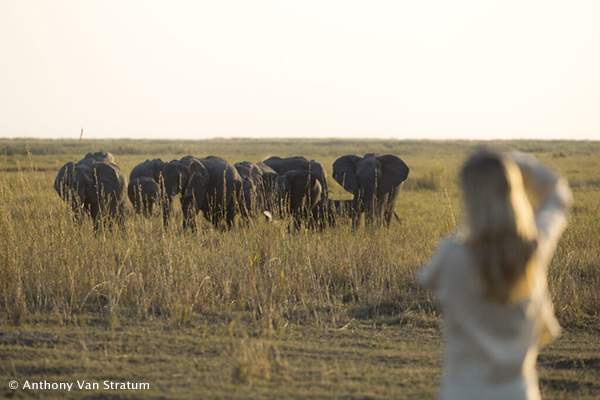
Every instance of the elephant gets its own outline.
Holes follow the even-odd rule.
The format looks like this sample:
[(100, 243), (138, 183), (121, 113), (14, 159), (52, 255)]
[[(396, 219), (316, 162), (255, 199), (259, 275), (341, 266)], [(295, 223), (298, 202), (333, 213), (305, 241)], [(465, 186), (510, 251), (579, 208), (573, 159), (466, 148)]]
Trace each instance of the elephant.
[(267, 190), (263, 178), (263, 174), (271, 173), (277, 175), (275, 171), (262, 162), (256, 163), (245, 161), (233, 164), (243, 181), (243, 197), (244, 205), (247, 211), (248, 216), (253, 215), (258, 211), (265, 211), (267, 208), (266, 202)]
[(375, 223), (380, 226), (383, 220), (389, 228), (394, 212), (394, 207), (401, 188), (409, 173), (409, 168), (400, 158), (394, 155), (380, 155), (369, 153), (362, 158), (355, 155), (348, 155), (338, 158), (333, 165), (333, 177), (346, 190), (354, 195), (352, 217), (353, 215), (353, 228), (359, 224), (361, 213), (365, 213), (365, 225)]
[(205, 218), (218, 228), (222, 228), (224, 222), (229, 230), (232, 226), (236, 215), (240, 209), (242, 198), (242, 180), (235, 167), (220, 157), (210, 156), (200, 159), (187, 155), (180, 160), (173, 160), (166, 164), (162, 171), (165, 189), (165, 199), (171, 199), (178, 194), (181, 194), (181, 202), (184, 219), (183, 224), (184, 230), (196, 231), (195, 216), (197, 212), (202, 211)]
[(163, 191), (161, 187), (162, 177), (162, 173), (165, 163), (160, 158), (151, 160), (148, 159), (134, 167), (129, 176), (128, 196), (134, 207), (137, 214), (143, 213), (146, 217), (152, 215), (154, 204), (161, 204)]
[(313, 210), (321, 197), (322, 191), (319, 174), (315, 172), (307, 170), (293, 170), (285, 173), (277, 178), (276, 184), (277, 192), (277, 198), (279, 205), (279, 211), (281, 215), (291, 214), (293, 218), (293, 224), (295, 229), (299, 229), (303, 220), (309, 220), (309, 227), (312, 227), (312, 216)]
[(160, 204), (161, 192), (159, 185), (155, 180), (147, 176), (140, 176), (130, 181), (127, 190), (128, 196), (137, 214), (142, 214), (147, 217), (151, 216), (155, 204)]
[(124, 220), (124, 208), (125, 188), (127, 184), (127, 177), (114, 162), (114, 156), (109, 153), (88, 153), (83, 159), (76, 163), (68, 162), (60, 169), (54, 183), (54, 188), (62, 199), (71, 203), (72, 209), (77, 217), (80, 217), (82, 212), (89, 213), (94, 221), (94, 231), (98, 230), (105, 215), (111, 225), (114, 218), (123, 226)]
[(327, 199), (329, 193), (326, 176), (326, 173), (321, 164), (314, 160), (307, 160), (305, 157), (299, 156), (284, 158), (276, 157), (271, 157), (263, 161), (263, 164), (273, 169), (277, 174), (282, 175), (288, 171), (297, 170), (308, 170), (316, 173), (322, 188), (321, 199)]

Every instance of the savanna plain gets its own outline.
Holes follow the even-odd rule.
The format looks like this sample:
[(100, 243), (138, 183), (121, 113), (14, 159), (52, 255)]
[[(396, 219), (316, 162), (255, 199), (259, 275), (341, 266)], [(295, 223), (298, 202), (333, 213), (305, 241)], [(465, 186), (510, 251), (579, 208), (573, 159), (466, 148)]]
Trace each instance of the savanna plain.
[[(575, 199), (570, 222), (549, 267), (549, 283), (555, 310), (563, 329), (562, 337), (541, 349), (537, 365), (544, 399), (597, 399), (600, 395), (600, 142), (552, 141), (503, 141), (231, 140), (187, 141), (83, 140), (38, 140), (0, 139), (0, 396), (8, 398), (172, 399), (239, 398), (435, 399), (441, 375), (444, 329), (436, 299), (416, 282), (415, 275), (433, 253), (440, 239), (454, 230), (461, 221), (462, 208), (457, 175), (462, 160), (476, 148), (484, 144), (521, 150), (560, 170), (569, 180)], [(260, 161), (270, 156), (302, 156), (319, 161), (327, 170), (332, 199), (352, 198), (331, 177), (333, 163), (340, 155), (374, 153), (399, 155), (411, 169), (396, 205), (397, 220), (388, 228), (360, 227), (354, 230), (348, 220), (322, 231), (303, 229), (289, 232), (287, 220), (270, 223), (258, 217), (227, 232), (215, 231), (200, 215), (198, 232), (183, 232), (181, 210), (176, 208), (168, 229), (163, 229), (160, 215), (149, 218), (135, 215), (129, 202), (125, 229), (102, 229), (94, 234), (92, 221), (75, 222), (70, 210), (53, 189), (54, 177), (64, 163), (81, 159), (88, 151), (110, 151), (126, 176), (139, 162), (159, 157), (166, 161), (190, 154), (199, 157), (218, 155), (231, 162)], [(23, 389), (25, 383), (72, 383), (72, 390)], [(105, 389), (105, 383), (149, 383), (148, 389)], [(8, 387), (12, 380), (20, 384), (15, 391)], [(98, 383), (98, 389), (86, 389), (87, 383)]]

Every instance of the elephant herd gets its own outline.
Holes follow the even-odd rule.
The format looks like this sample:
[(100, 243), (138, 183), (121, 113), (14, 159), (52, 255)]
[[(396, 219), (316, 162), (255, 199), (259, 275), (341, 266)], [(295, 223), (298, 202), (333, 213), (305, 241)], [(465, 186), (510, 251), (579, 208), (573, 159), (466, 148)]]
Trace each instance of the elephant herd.
[(112, 153), (97, 152), (88, 154), (77, 163), (69, 162), (60, 169), (54, 183), (54, 188), (62, 199), (69, 202), (74, 213), (79, 217), (86, 213), (92, 217), (95, 231), (99, 229), (103, 222), (124, 224), (125, 196), (129, 198), (137, 214), (150, 216), (158, 209), (162, 214), (164, 227), (168, 225), (175, 197), (179, 196), (183, 217), (183, 230), (196, 230), (195, 216), (199, 212), (218, 229), (231, 229), (238, 214), (243, 222), (261, 215), (269, 219), (291, 216), (294, 230), (306, 223), (306, 227), (322, 229), (333, 224), (341, 217), (352, 218), (353, 227), (358, 226), (362, 213), (366, 224), (390, 224), (399, 192), (409, 173), (407, 166), (398, 156), (367, 154), (363, 157), (349, 155), (338, 158), (333, 165), (333, 179), (354, 196), (353, 200), (330, 200), (326, 174), (321, 164), (300, 156), (286, 158), (272, 157), (257, 163), (245, 161), (232, 164), (219, 157), (211, 156), (200, 158), (189, 156), (167, 162), (160, 159), (146, 160), (133, 168), (128, 179), (116, 164)]

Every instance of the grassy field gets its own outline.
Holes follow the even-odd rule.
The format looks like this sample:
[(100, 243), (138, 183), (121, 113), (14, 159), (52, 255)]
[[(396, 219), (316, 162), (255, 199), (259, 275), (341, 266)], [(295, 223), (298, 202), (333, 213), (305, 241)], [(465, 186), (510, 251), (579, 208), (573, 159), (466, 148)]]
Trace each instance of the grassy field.
[[(440, 239), (454, 230), (462, 214), (456, 174), (464, 157), (482, 143), (467, 141), (218, 140), (202, 141), (68, 141), (0, 139), (0, 372), (0, 397), (88, 398), (435, 398), (440, 375), (443, 328), (433, 296), (415, 283), (415, 274), (431, 255)], [(399, 155), (412, 169), (395, 208), (402, 222), (394, 222), (389, 229), (351, 229), (347, 222), (324, 232), (303, 231), (289, 235), (286, 223), (268, 224), (260, 219), (226, 233), (214, 231), (205, 220), (196, 234), (181, 232), (181, 213), (176, 208), (170, 230), (163, 230), (159, 216), (149, 219), (128, 215), (125, 231), (102, 231), (94, 236), (91, 222), (78, 225), (52, 187), (55, 174), (64, 163), (80, 159), (87, 151), (111, 151), (126, 175), (138, 163), (157, 156), (166, 161), (189, 154), (197, 156), (218, 155), (230, 161), (259, 161), (270, 156), (303, 155), (321, 162), (331, 176), (332, 164), (340, 155), (372, 152)], [(544, 399), (597, 398), (600, 394), (600, 279), (600, 142), (517, 141), (488, 143), (526, 151), (562, 171), (568, 178), (576, 198), (571, 221), (550, 266), (549, 281), (557, 315), (566, 332), (557, 342), (543, 348), (538, 362)], [(72, 391), (23, 389), (24, 382), (73, 382)], [(149, 382), (149, 390), (105, 390), (102, 382)], [(333, 198), (351, 198), (329, 178)], [(100, 383), (97, 390), (78, 389), (77, 382)], [(8, 389), (9, 381), (19, 381), (20, 390)]]

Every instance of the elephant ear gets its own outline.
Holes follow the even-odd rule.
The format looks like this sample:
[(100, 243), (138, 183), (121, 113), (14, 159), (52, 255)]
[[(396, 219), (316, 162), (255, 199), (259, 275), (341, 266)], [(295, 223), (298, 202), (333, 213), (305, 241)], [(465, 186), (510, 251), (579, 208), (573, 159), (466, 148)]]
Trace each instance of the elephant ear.
[(320, 163), (315, 160), (311, 160), (309, 164), (310, 171), (316, 173), (320, 181), (323, 190), (328, 190), (327, 183), (327, 176), (326, 172)]
[(184, 176), (188, 168), (178, 160), (172, 160), (165, 164), (161, 172), (161, 176), (162, 180), (159, 182), (164, 187), (165, 193), (168, 197), (173, 197), (180, 193), (181, 187), (187, 182), (183, 182)]
[(359, 189), (358, 182), (356, 176), (356, 167), (361, 158), (355, 155), (347, 155), (337, 159), (333, 165), (333, 178), (346, 190), (354, 194), (357, 194)]
[(250, 168), (250, 175), (252, 182), (256, 185), (260, 184), (262, 180), (262, 171), (254, 164), (252, 164)]
[(159, 158), (151, 160), (152, 173), (151, 177), (156, 181), (154, 182), (160, 183), (162, 175), (162, 171), (166, 163), (161, 159)]
[(377, 157), (381, 164), (382, 177), (379, 183), (378, 191), (380, 195), (386, 194), (394, 188), (406, 180), (409, 173), (409, 168), (399, 157), (392, 155), (385, 155)]
[(279, 177), (277, 181), (278, 186), (280, 191), (288, 193), (292, 188), (293, 181), (294, 177), (294, 171), (290, 171), (280, 176)]
[(74, 180), (74, 162), (68, 162), (60, 169), (58, 173), (54, 183), (54, 187), (57, 192), (62, 199), (65, 200), (67, 199), (69, 191), (73, 184)]
[(187, 168), (187, 182), (184, 183), (183, 194), (183, 200), (189, 200), (190, 197), (195, 196), (197, 204), (200, 204), (204, 196), (209, 179), (209, 173), (205, 166), (199, 161), (194, 159), (189, 161), (189, 164)]

